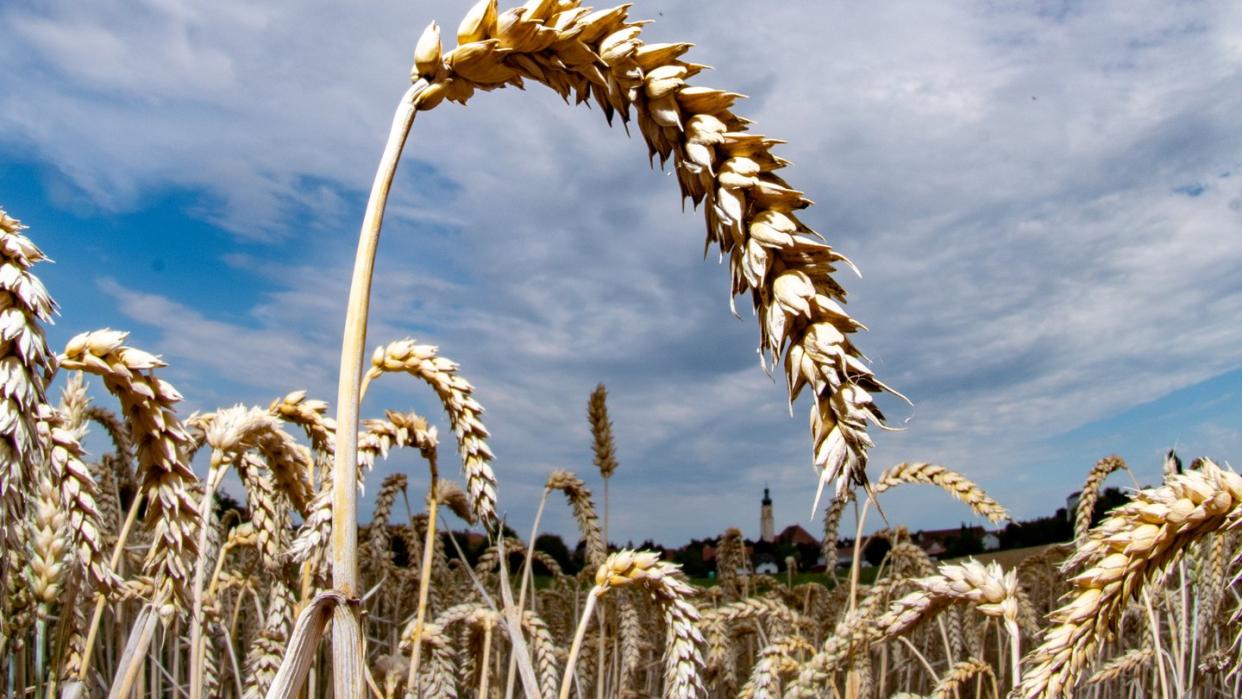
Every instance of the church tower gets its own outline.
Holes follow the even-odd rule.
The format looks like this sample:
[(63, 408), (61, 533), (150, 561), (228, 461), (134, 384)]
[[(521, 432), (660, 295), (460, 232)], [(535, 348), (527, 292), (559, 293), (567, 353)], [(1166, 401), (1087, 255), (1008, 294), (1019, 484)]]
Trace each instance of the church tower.
[(772, 504), (768, 488), (764, 488), (764, 496), (761, 502), (761, 526), (760, 539), (765, 542), (772, 543), (774, 540), (774, 526)]

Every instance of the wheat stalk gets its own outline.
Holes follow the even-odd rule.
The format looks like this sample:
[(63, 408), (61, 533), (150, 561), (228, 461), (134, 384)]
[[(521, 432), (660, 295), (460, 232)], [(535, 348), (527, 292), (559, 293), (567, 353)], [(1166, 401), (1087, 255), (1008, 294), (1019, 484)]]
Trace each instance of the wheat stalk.
[(989, 496), (977, 485), (967, 478), (943, 466), (921, 462), (908, 462), (895, 465), (883, 472), (873, 489), (874, 494), (881, 493), (899, 484), (906, 483), (922, 483), (936, 485), (958, 500), (969, 506), (976, 514), (997, 523), (1010, 519), (1007, 511)]
[(1167, 476), (1164, 487), (1139, 490), (1129, 502), (1117, 508), (1084, 538), (1063, 569), (1082, 569), (1072, 580), (1073, 588), (1065, 605), (1051, 614), (1051, 625), (1044, 630), (1043, 642), (1027, 659), (1029, 667), (1017, 694), (1027, 698), (1069, 695), (1082, 669), (1091, 661), (1101, 640), (1107, 637), (1128, 601), (1140, 595), (1153, 575), (1162, 571), (1192, 543), (1220, 529), (1236, 527), (1242, 519), (1242, 476), (1220, 469), (1212, 461), (1205, 461), (1200, 469)]
[(1101, 486), (1108, 475), (1115, 471), (1126, 468), (1126, 462), (1118, 455), (1109, 455), (1099, 460), (1090, 471), (1082, 488), (1075, 515), (1074, 536), (1076, 540), (1082, 538), (1090, 528)]
[(835, 478), (838, 498), (850, 485), (865, 482), (866, 451), (873, 444), (866, 432), (868, 420), (882, 425), (883, 417), (872, 401), (872, 394), (887, 389), (873, 375), (847, 336), (861, 327), (840, 306), (846, 292), (830, 277), (836, 263), (847, 262), (793, 214), (812, 203), (774, 173), (788, 163), (770, 152), (779, 141), (747, 132), (748, 122), (730, 111), (738, 94), (691, 86), (685, 82), (704, 67), (680, 60), (690, 44), (645, 44), (639, 38), (643, 22), (627, 22), (628, 5), (592, 12), (574, 2), (535, 0), (501, 13), (495, 0), (481, 0), (468, 14), (457, 31), (458, 48), (442, 51), (439, 28), (432, 22), (416, 46), (414, 79), (430, 83), (413, 102), (417, 110), (431, 109), (445, 99), (465, 103), (476, 89), (489, 90), (530, 79), (546, 84), (567, 99), (575, 93), (579, 103), (593, 97), (610, 120), (615, 113), (627, 121), (632, 107), (652, 157), (671, 159), (684, 197), (704, 206), (708, 245), (714, 243), (729, 257), (733, 296), (749, 292), (760, 324), (760, 347), (776, 365), (783, 354), (791, 403), (807, 384), (815, 393), (811, 414), (814, 463), (821, 473), (820, 486)]

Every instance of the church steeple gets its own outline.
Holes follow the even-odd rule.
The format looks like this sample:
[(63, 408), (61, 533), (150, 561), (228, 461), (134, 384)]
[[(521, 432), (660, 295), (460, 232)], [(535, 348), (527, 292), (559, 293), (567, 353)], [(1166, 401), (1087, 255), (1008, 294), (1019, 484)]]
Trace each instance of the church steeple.
[(763, 498), (761, 502), (761, 523), (760, 540), (770, 543), (774, 541), (774, 527), (772, 501), (769, 490), (765, 485)]

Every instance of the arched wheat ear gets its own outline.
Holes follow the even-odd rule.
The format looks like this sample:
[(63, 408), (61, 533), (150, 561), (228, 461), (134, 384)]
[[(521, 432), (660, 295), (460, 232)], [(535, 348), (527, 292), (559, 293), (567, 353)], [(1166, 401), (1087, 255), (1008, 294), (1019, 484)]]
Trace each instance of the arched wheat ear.
[(993, 522), (999, 522), (1009, 519), (1008, 512), (977, 485), (965, 477), (943, 466), (920, 462), (908, 462), (895, 465), (884, 472), (872, 490), (876, 494), (881, 493), (899, 484), (906, 483), (922, 483), (936, 485), (958, 500), (969, 506), (976, 514)]
[(438, 355), (438, 347), (419, 344), (407, 338), (376, 349), (372, 357), (372, 367), (363, 378), (363, 392), (369, 383), (386, 372), (404, 372), (422, 380), (430, 385), (442, 402), (457, 438), (467, 490), (476, 518), (485, 523), (491, 523), (495, 517), (496, 494), (496, 479), (489, 463), (493, 457), (486, 441), (489, 435), (481, 420), (484, 409), (473, 397), (474, 387), (458, 373), (459, 365)]
[(569, 655), (559, 694), (560, 699), (568, 697), (579, 650), (597, 600), (610, 589), (635, 585), (645, 589), (663, 613), (666, 629), (666, 644), (664, 662), (664, 696), (675, 699), (703, 696), (705, 690), (702, 677), (704, 669), (702, 650), (704, 639), (697, 627), (700, 617), (696, 608), (686, 600), (694, 592), (690, 586), (677, 577), (678, 566), (660, 560), (657, 553), (622, 550), (608, 556), (595, 574), (595, 585), (590, 592)]
[(481, 0), (468, 14), (457, 31), (458, 47), (446, 53), (441, 50), (439, 28), (432, 22), (416, 46), (414, 78), (430, 83), (415, 99), (416, 110), (432, 109), (444, 99), (465, 103), (476, 89), (489, 90), (530, 80), (544, 83), (566, 98), (575, 93), (578, 103), (594, 98), (610, 121), (614, 113), (627, 121), (632, 107), (651, 155), (672, 163), (684, 196), (704, 208), (708, 245), (714, 243), (729, 257), (733, 296), (749, 293), (760, 324), (760, 348), (776, 365), (783, 354), (791, 404), (803, 387), (810, 384), (815, 395), (811, 413), (814, 463), (821, 471), (820, 486), (835, 478), (838, 497), (851, 485), (865, 482), (868, 420), (882, 424), (883, 417), (872, 402), (872, 394), (886, 389), (872, 374), (847, 336), (863, 326), (849, 317), (840, 304), (846, 293), (831, 277), (835, 264), (845, 261), (793, 214), (812, 203), (774, 173), (788, 163), (770, 152), (779, 141), (747, 132), (748, 121), (730, 111), (738, 94), (687, 85), (686, 81), (704, 67), (679, 60), (691, 44), (644, 44), (639, 38), (643, 22), (627, 22), (628, 5), (593, 12), (574, 1), (534, 0), (499, 14), (496, 0)]
[(956, 696), (965, 683), (976, 676), (982, 674), (986, 675), (992, 679), (994, 693), (995, 695), (995, 676), (990, 664), (974, 658), (955, 663), (939, 682), (931, 695), (932, 699), (947, 699)]
[(121, 403), (131, 437), (136, 443), (142, 492), (148, 503), (146, 526), (153, 539), (144, 564), (144, 574), (154, 579), (154, 601), (162, 616), (167, 617), (176, 610), (170, 601), (185, 609), (189, 596), (189, 572), (197, 550), (198, 511), (191, 494), (197, 480), (181, 455), (191, 442), (172, 406), (182, 398), (171, 385), (155, 376), (152, 370), (165, 366), (157, 357), (124, 345), (128, 333), (102, 330), (77, 335), (70, 340), (60, 360), (63, 368), (80, 370), (101, 377), (105, 386)]
[(1122, 655), (1111, 660), (1093, 674), (1085, 681), (1085, 685), (1093, 685), (1111, 681), (1131, 675), (1151, 662), (1154, 654), (1150, 645), (1128, 651)]
[(806, 640), (799, 636), (789, 636), (769, 644), (763, 648), (751, 671), (748, 681), (742, 688), (739, 697), (743, 699), (774, 699), (780, 695), (780, 684), (782, 679), (796, 674), (801, 666), (799, 655), (813, 655), (816, 649)]
[(1118, 455), (1109, 455), (1099, 460), (1090, 471), (1082, 488), (1076, 511), (1074, 533), (1075, 540), (1081, 539), (1089, 530), (1102, 485), (1104, 481), (1112, 472), (1126, 468), (1126, 462)]
[(819, 689), (855, 655), (866, 651), (870, 646), (901, 634), (936, 612), (955, 602), (972, 602), (981, 613), (1002, 619), (1011, 637), (1011, 662), (1016, 666), (1019, 652), (1017, 580), (1015, 571), (1004, 572), (995, 562), (985, 565), (970, 559), (964, 565), (942, 564), (937, 575), (912, 581), (919, 589), (893, 602), (883, 614), (872, 618), (873, 608), (865, 601), (837, 625), (837, 633), (826, 640), (818, 653), (802, 667), (797, 678), (786, 690), (785, 696), (796, 699), (819, 696)]
[(1221, 469), (1208, 459), (1199, 469), (1167, 476), (1163, 487), (1139, 490), (1131, 501), (1115, 509), (1095, 528), (1091, 529), (1062, 570), (1082, 570), (1073, 579), (1067, 603), (1051, 615), (1051, 625), (1044, 630), (1043, 643), (1026, 658), (1029, 665), (1017, 694), (1028, 699), (1068, 695), (1084, 667), (1092, 661), (1101, 640), (1108, 637), (1128, 601), (1137, 597), (1153, 576), (1166, 569), (1190, 544), (1215, 531), (1236, 528), (1242, 519), (1242, 476)]
[[(383, 420), (375, 419), (367, 421), (357, 441), (358, 454), (356, 480), (360, 484), (366, 471), (372, 468), (377, 459), (385, 458), (393, 448), (415, 447), (433, 464), (436, 458), (437, 435), (435, 428), (428, 425), (424, 419), (413, 413), (401, 413), (389, 411)], [(309, 505), (310, 512), (290, 548), (290, 557), (296, 561), (304, 561), (328, 541), (331, 529), (332, 517), (333, 478), (329, 476), (321, 484), (319, 493)]]
[(585, 546), (586, 566), (596, 567), (602, 564), (607, 554), (591, 492), (582, 481), (572, 472), (562, 469), (558, 469), (550, 473), (546, 482), (546, 490), (561, 490), (570, 504)]

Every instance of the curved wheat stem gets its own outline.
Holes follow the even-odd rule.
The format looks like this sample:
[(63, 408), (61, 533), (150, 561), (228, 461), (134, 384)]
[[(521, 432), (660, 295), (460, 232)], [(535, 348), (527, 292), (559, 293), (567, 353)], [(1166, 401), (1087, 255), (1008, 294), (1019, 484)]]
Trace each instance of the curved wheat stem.
[(1093, 658), (1101, 639), (1106, 638), (1130, 599), (1138, 597), (1152, 577), (1162, 571), (1192, 543), (1220, 529), (1236, 527), (1242, 519), (1242, 478), (1231, 471), (1222, 470), (1209, 460), (1198, 469), (1168, 476), (1163, 487), (1139, 490), (1131, 501), (1117, 508), (1086, 536), (1062, 570), (1078, 569), (1067, 603), (1051, 615), (1051, 625), (1044, 630), (1043, 642), (1027, 659), (1029, 667), (1016, 694), (1026, 698), (1068, 695), (1083, 668)]
[(1095, 508), (1100, 492), (1100, 488), (1107, 476), (1115, 471), (1126, 468), (1126, 463), (1120, 456), (1110, 455), (1100, 459), (1090, 471), (1082, 488), (1080, 498), (1076, 510), (1074, 532), (1075, 540), (1081, 539), (1090, 528)]
[(943, 466), (920, 462), (908, 462), (895, 465), (884, 472), (872, 490), (876, 495), (902, 483), (922, 483), (936, 485), (958, 500), (969, 506), (976, 514), (993, 522), (1000, 522), (1010, 519), (1007, 511), (989, 496), (977, 485), (965, 477)]
[(473, 397), (474, 387), (459, 374), (457, 364), (438, 355), (438, 348), (430, 345), (421, 345), (408, 338), (377, 348), (372, 357), (372, 368), (363, 376), (363, 392), (369, 383), (386, 372), (404, 372), (429, 383), (443, 404), (457, 438), (467, 490), (476, 516), (480, 521), (490, 523), (495, 516), (496, 494), (496, 480), (490, 465), (493, 456), (486, 442), (489, 435), (481, 420), (483, 408)]
[(814, 463), (821, 473), (820, 486), (835, 478), (838, 497), (851, 485), (865, 482), (866, 450), (873, 444), (866, 431), (868, 421), (882, 424), (883, 417), (872, 401), (872, 394), (887, 389), (873, 375), (847, 336), (863, 327), (848, 316), (840, 304), (846, 293), (831, 276), (836, 264), (845, 261), (793, 214), (812, 203), (774, 173), (788, 163), (770, 152), (779, 141), (747, 132), (748, 122), (730, 111), (739, 94), (687, 85), (687, 81), (704, 67), (680, 60), (690, 44), (646, 44), (639, 39), (642, 23), (627, 21), (628, 5), (592, 12), (572, 1), (534, 0), (500, 14), (495, 0), (481, 0), (458, 29), (458, 48), (443, 53), (437, 25), (429, 26), (416, 50), (415, 76), (431, 83), (414, 102), (418, 110), (432, 109), (445, 99), (465, 103), (476, 89), (488, 90), (533, 79), (547, 85), (566, 98), (575, 93), (579, 102), (593, 97), (610, 121), (615, 113), (628, 122), (632, 108), (651, 155), (672, 162), (684, 197), (704, 206), (708, 245), (715, 243), (729, 259), (732, 296), (749, 293), (759, 321), (760, 347), (776, 365), (783, 356), (791, 403), (807, 384), (815, 392), (811, 415)]

